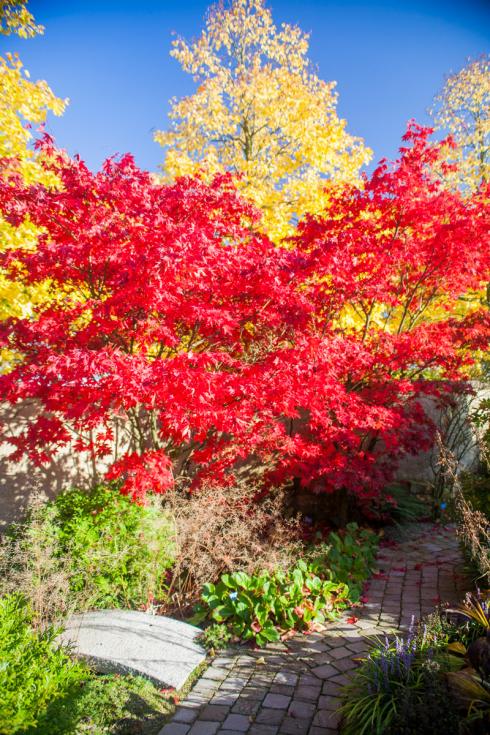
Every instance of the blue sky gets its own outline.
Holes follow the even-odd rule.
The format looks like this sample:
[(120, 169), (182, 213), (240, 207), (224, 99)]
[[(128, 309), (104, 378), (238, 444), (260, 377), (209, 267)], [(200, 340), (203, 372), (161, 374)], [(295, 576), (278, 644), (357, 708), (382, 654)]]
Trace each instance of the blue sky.
[[(31, 0), (28, 7), (46, 28), (45, 36), (25, 41), (13, 37), (0, 39), (0, 53), (17, 50), (33, 79), (45, 78), (57, 95), (70, 98), (70, 104), (63, 118), (49, 120), (48, 129), (71, 154), (78, 153), (93, 168), (98, 167), (104, 158), (115, 153), (132, 152), (140, 166), (155, 171), (162, 160), (162, 149), (152, 141), (152, 131), (166, 127), (169, 98), (193, 92), (193, 82), (169, 55), (173, 32), (188, 38), (199, 35), (208, 3), (204, 0), (118, 0)], [(486, 0), (433, 0), (391, 1), (269, 0), (275, 21), (296, 23), (311, 34), (310, 56), (323, 79), (338, 81), (339, 114), (347, 119), (349, 132), (362, 136), (378, 158), (395, 156), (408, 118), (427, 122), (426, 111), (448, 72), (459, 70), (466, 61), (490, 50), (490, 2)]]

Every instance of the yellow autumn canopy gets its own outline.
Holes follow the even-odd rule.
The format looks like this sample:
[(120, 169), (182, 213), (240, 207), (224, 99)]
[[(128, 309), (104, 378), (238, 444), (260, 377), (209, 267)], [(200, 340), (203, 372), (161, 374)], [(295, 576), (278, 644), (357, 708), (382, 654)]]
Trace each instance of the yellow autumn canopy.
[(14, 33), (22, 38), (28, 38), (44, 31), (44, 27), (35, 23), (34, 17), (27, 9), (27, 0), (0, 0), (0, 34), (5, 35), (10, 35)]
[[(30, 145), (32, 139), (31, 124), (35, 127), (44, 122), (49, 112), (61, 115), (67, 102), (56, 97), (45, 81), (32, 81), (17, 55), (6, 54), (5, 58), (0, 57), (0, 158), (12, 158), (16, 160), (23, 178), (28, 182), (36, 182), (52, 185), (56, 183), (42, 168), (37, 155)], [(24, 316), (30, 312), (32, 304), (46, 299), (49, 289), (48, 283), (32, 288), (26, 288), (20, 283), (7, 280), (0, 274), (0, 320), (12, 316)], [(4, 35), (16, 34), (26, 38), (43, 31), (42, 27), (35, 24), (32, 15), (27, 11), (25, 2), (4, 2), (0, 1), (0, 32)], [(27, 248), (36, 246), (38, 230), (28, 221), (17, 227), (13, 227), (0, 217), (0, 246), (2, 250), (20, 247)]]
[(309, 37), (297, 27), (285, 23), (278, 30), (263, 0), (234, 0), (227, 6), (220, 4), (211, 9), (199, 40), (189, 43), (181, 39), (174, 41), (172, 53), (185, 71), (192, 74), (199, 87), (193, 95), (172, 101), (170, 130), (157, 132), (154, 139), (167, 149), (163, 167), (166, 177), (173, 178), (201, 170), (210, 174), (226, 170), (240, 175), (238, 186), (263, 212), (265, 229), (276, 242), (291, 234), (292, 223), (306, 213), (321, 211), (327, 200), (325, 189), (327, 182), (351, 182), (357, 180), (360, 167), (370, 161), (371, 152), (360, 139), (347, 133), (345, 121), (339, 118), (336, 111), (337, 99), (334, 82), (324, 83), (313, 71), (307, 56)]
[(490, 56), (483, 56), (478, 59), (470, 62), (458, 72), (448, 77), (442, 90), (436, 97), (433, 114), (436, 125), (444, 132), (451, 132), (457, 147), (448, 153), (448, 160), (458, 164), (458, 171), (446, 175), (449, 183), (469, 193), (478, 188), (482, 181), (488, 181), (490, 176)]

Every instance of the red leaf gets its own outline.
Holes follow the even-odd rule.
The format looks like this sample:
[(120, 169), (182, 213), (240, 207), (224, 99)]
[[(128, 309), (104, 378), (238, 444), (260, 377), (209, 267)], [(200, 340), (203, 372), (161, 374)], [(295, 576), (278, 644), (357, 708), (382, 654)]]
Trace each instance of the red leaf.
[(352, 616), (348, 618), (347, 617), (346, 622), (350, 624), (354, 624), (358, 622), (359, 618), (355, 616)]

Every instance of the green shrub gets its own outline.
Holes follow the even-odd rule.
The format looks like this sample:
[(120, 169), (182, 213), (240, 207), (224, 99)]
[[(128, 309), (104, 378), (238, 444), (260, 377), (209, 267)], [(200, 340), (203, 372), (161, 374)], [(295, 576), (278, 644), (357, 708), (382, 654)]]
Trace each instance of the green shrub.
[(0, 599), (0, 732), (5, 735), (23, 732), (33, 727), (35, 731), (54, 732), (53, 723), (50, 724), (49, 710), (64, 701), (71, 700), (83, 681), (91, 676), (83, 664), (72, 662), (64, 649), (57, 647), (53, 644), (57, 632), (52, 626), (40, 633), (32, 628), (32, 613), (24, 598), (19, 595), (8, 595)]
[(40, 620), (52, 619), (76, 610), (110, 607), (123, 607), (136, 608), (165, 597), (166, 573), (174, 559), (174, 529), (169, 517), (157, 504), (139, 505), (119, 493), (117, 488), (101, 485), (88, 492), (75, 489), (60, 494), (55, 500), (35, 508), (22, 526), (16, 528), (2, 550), (5, 577), (0, 587), (4, 592), (20, 587), (30, 599)]
[(306, 556), (311, 571), (320, 576), (327, 576), (329, 579), (347, 584), (349, 588), (349, 598), (351, 602), (358, 602), (362, 589), (363, 583), (370, 575), (376, 555), (378, 544), (378, 535), (369, 529), (360, 529), (356, 523), (349, 523), (342, 532), (331, 532), (326, 542), (317, 545), (307, 552)]
[(169, 690), (160, 690), (142, 677), (112, 675), (96, 676), (82, 663), (72, 661), (67, 650), (56, 645), (55, 640), (58, 630), (51, 625), (40, 631), (35, 625), (35, 618), (25, 598), (18, 593), (0, 597), (0, 735), (104, 735), (115, 733), (122, 735), (157, 735), (174, 709), (180, 693)]
[(57, 514), (59, 553), (70, 557), (73, 574), (71, 580), (71, 588), (82, 593), (89, 578), (93, 592), (87, 604), (91, 607), (138, 607), (164, 595), (166, 570), (171, 566), (174, 556), (173, 527), (168, 518), (156, 504), (144, 506), (136, 504), (113, 487), (98, 486), (89, 493), (78, 490), (73, 490), (59, 495), (54, 502)]

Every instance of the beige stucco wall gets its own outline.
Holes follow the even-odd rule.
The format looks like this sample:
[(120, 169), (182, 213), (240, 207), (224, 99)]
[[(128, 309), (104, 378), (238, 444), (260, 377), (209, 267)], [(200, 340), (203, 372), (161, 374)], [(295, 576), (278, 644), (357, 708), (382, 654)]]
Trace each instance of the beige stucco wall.
[[(429, 398), (424, 401), (424, 408), (439, 428), (443, 446), (451, 453), (456, 461), (458, 471), (470, 471), (478, 466), (480, 455), (477, 436), (474, 430), (468, 422), (468, 416), (477, 410), (482, 401), (490, 399), (490, 388), (474, 383), (475, 394), (471, 396), (462, 396), (456, 403), (454, 408), (441, 411), (434, 406), (434, 402)], [(400, 462), (397, 474), (397, 479), (411, 484), (415, 490), (429, 487), (434, 484), (437, 478), (444, 469), (441, 465), (440, 452), (436, 442), (431, 450), (413, 455), (407, 455)]]
[[(27, 458), (15, 463), (7, 460), (14, 448), (6, 444), (0, 444), (0, 533), (12, 522), (20, 518), (28, 505), (29, 498), (36, 494), (49, 498), (56, 496), (59, 492), (70, 487), (87, 487), (100, 480), (103, 476), (107, 465), (113, 462), (119, 454), (127, 448), (128, 441), (118, 425), (118, 440), (114, 447), (114, 452), (103, 461), (94, 462), (91, 454), (74, 451), (70, 444), (60, 450), (54, 459), (45, 465), (37, 466)], [(13, 406), (0, 405), (0, 420), (2, 431), (10, 436), (18, 434), (24, 429), (35, 412), (35, 407), (31, 404)]]
[[(54, 496), (62, 490), (73, 486), (82, 487), (89, 486), (102, 478), (106, 467), (128, 448), (129, 442), (121, 425), (115, 427), (117, 438), (112, 455), (96, 463), (88, 453), (80, 453), (67, 446), (48, 464), (38, 467), (26, 459), (16, 463), (9, 462), (7, 458), (12, 450), (5, 445), (0, 444), (0, 533), (11, 522), (21, 517), (32, 495), (38, 493), (47, 498)], [(415, 456), (408, 456), (401, 461), (397, 479), (410, 483), (415, 490), (429, 486), (433, 482), (438, 469), (438, 453), (435, 447), (431, 452), (423, 452)], [(35, 410), (33, 406), (24, 405), (13, 407), (0, 405), (0, 421), (4, 431), (14, 435), (23, 430)], [(461, 454), (461, 445), (452, 448), (460, 455), (461, 467), (471, 467), (479, 456), (473, 436), (467, 447)], [(463, 415), (474, 409), (482, 399), (490, 397), (490, 390), (480, 390), (463, 411)], [(428, 406), (435, 421), (441, 421), (441, 415), (432, 407)]]

